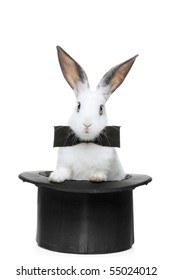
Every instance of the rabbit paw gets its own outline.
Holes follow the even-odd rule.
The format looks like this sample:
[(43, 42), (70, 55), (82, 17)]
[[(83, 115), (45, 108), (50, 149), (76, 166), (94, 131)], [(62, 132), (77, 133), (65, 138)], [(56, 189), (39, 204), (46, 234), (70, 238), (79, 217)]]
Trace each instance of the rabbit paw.
[(107, 176), (104, 172), (100, 171), (95, 172), (92, 176), (91, 176), (89, 180), (93, 182), (100, 182), (107, 181)]
[(65, 181), (66, 180), (70, 179), (70, 171), (66, 168), (60, 168), (56, 170), (51, 173), (49, 177), (49, 181), (51, 182), (55, 182), (60, 183)]

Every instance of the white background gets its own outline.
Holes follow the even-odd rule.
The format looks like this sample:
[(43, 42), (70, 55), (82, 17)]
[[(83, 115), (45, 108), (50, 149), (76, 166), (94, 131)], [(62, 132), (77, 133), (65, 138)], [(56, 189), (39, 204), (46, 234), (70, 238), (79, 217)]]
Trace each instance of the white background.
[[(58, 266), (65, 269), (72, 265), (78, 268), (102, 268), (107, 269), (111, 266), (156, 266), (158, 270), (158, 276), (135, 276), (134, 279), (171, 279), (173, 241), (172, 212), (172, 144), (173, 140), (172, 133), (172, 96), (173, 92), (172, 81), (173, 46), (172, 35), (172, 1), (167, 0), (161, 1), (114, 0), (96, 1), (92, 0), (82, 1), (77, 0), (47, 1), (3, 1), (0, 5), (0, 26), (1, 30), (0, 41), (0, 92), (1, 96), (0, 109), (1, 134), (0, 157), (1, 161), (0, 232), (1, 275), (3, 279), (26, 279), (15, 275), (15, 270), (22, 265), (28, 268), (36, 267), (51, 268)], [(107, 104), (107, 111), (110, 125), (121, 125), (121, 148), (118, 152), (124, 167), (127, 172), (148, 174), (153, 177), (153, 182), (134, 191), (135, 244), (131, 250), (115, 254), (103, 255), (74, 255), (51, 252), (38, 247), (35, 243), (37, 191), (34, 185), (23, 183), (18, 178), (18, 174), (24, 171), (35, 170), (53, 170), (56, 162), (56, 150), (53, 146), (53, 125), (65, 125), (73, 109), (75, 102), (73, 93), (61, 74), (56, 52), (56, 45), (60, 45), (78, 61), (87, 72), (91, 86), (96, 86), (103, 74), (113, 66), (139, 53), (138, 57), (125, 81), (109, 100)], [(101, 277), (83, 276), (82, 279), (113, 279), (117, 277), (103, 274)], [(56, 277), (45, 277), (40, 279), (56, 279)], [(116, 279), (127, 279), (131, 276), (124, 276)], [(34, 276), (30, 279), (39, 279)]]

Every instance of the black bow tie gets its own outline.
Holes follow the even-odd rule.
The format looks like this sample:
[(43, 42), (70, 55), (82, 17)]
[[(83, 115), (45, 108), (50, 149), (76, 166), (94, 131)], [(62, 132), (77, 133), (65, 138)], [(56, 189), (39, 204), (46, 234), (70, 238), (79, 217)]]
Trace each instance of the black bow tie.
[(120, 127), (118, 126), (106, 126), (96, 138), (91, 141), (85, 141), (81, 140), (77, 137), (72, 129), (68, 126), (55, 126), (54, 129), (54, 147), (60, 147), (71, 146), (76, 145), (82, 143), (92, 143), (103, 146), (114, 147), (120, 147)]

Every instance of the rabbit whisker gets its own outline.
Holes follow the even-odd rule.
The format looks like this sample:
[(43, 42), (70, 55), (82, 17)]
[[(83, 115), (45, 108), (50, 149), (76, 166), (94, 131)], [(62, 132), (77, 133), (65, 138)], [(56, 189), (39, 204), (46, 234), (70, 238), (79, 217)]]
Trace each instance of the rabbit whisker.
[(66, 139), (64, 143), (64, 147), (65, 146), (69, 138), (69, 137), (73, 136), (74, 133), (73, 133), (71, 129), (70, 128), (68, 132), (67, 130), (67, 134)]
[(102, 134), (107, 140), (109, 147), (111, 147), (108, 136), (107, 137), (107, 132), (106, 131), (102, 131)]

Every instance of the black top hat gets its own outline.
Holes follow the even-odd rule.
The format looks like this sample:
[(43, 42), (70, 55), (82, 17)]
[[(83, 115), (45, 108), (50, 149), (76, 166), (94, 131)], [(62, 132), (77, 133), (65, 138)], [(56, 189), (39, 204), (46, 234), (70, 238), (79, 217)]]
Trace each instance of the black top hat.
[[(19, 178), (25, 182), (35, 184), (38, 188), (37, 233), (37, 241), (38, 245), (44, 248), (60, 252), (93, 254), (100, 253), (108, 253), (122, 251), (130, 248), (134, 242), (133, 207), (133, 189), (139, 186), (149, 183), (153, 179), (147, 175), (128, 174), (125, 179), (121, 181), (111, 181), (97, 183), (88, 181), (79, 181), (71, 180), (60, 183), (53, 183), (48, 180), (51, 171), (34, 171), (32, 172), (25, 172), (20, 174)], [(73, 131), (67, 126), (55, 126), (54, 147), (70, 146), (82, 143), (76, 136), (74, 143)], [(107, 126), (104, 131), (103, 137), (97, 137), (92, 143), (105, 146), (114, 147), (120, 147), (120, 127), (114, 126), (113, 127)], [(70, 135), (73, 137), (66, 137)]]

